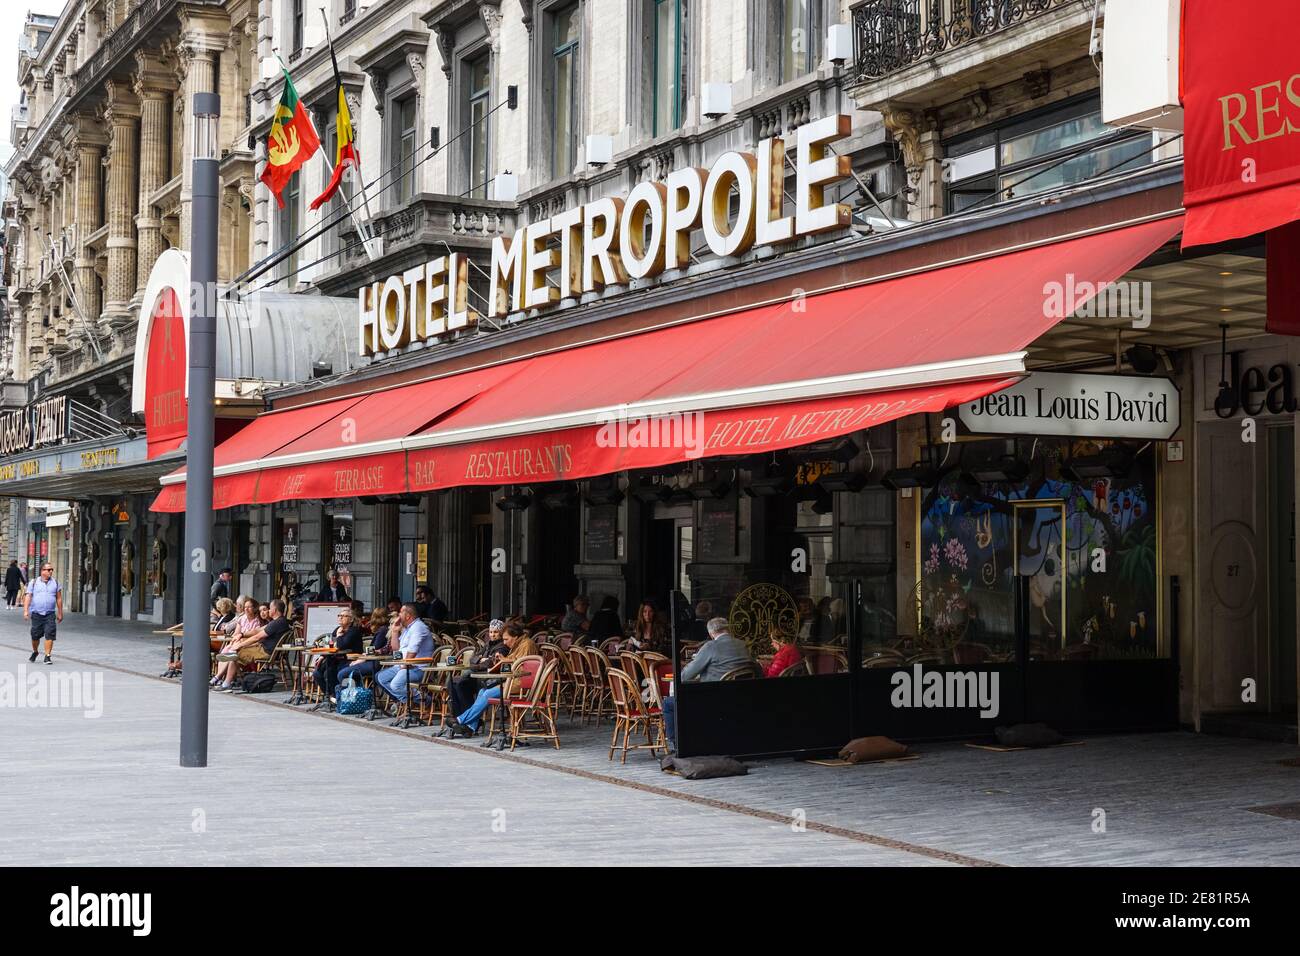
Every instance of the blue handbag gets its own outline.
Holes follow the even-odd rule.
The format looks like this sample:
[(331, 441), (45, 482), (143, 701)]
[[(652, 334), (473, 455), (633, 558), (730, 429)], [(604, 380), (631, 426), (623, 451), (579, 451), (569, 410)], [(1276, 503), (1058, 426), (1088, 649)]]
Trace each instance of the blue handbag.
[(347, 682), (340, 690), (335, 711), (341, 715), (358, 715), (363, 714), (372, 709), (374, 701), (372, 691), (357, 683), (354, 676), (349, 675)]

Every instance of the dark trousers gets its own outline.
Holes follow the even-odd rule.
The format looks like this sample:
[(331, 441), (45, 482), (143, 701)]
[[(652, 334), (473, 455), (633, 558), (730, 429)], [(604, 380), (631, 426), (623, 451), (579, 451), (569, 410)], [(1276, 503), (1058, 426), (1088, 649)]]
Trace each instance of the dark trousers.
[(56, 618), (56, 610), (43, 614), (31, 611), (31, 626), (30, 635), (33, 642), (43, 639), (50, 641), (55, 640), (57, 623)]
[(472, 706), (476, 699), (479, 692), (484, 686), (482, 681), (466, 675), (454, 679), (450, 682), (449, 687), (452, 714), (462, 714)]
[(19, 587), (6, 587), (6, 601), (7, 605), (12, 607), (16, 604)]
[(336, 655), (325, 655), (314, 669), (313, 678), (316, 684), (326, 696), (334, 696), (334, 689), (338, 683), (338, 679), (341, 663), (344, 659)]
[(662, 709), (664, 721), (665, 735), (670, 747), (675, 748), (675, 697), (670, 696), (663, 698), (663, 705)]

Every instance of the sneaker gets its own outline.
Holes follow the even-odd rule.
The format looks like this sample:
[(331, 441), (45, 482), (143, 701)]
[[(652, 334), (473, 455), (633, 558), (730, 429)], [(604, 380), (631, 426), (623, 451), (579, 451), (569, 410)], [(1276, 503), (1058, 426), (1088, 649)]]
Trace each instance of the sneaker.
[(29, 661), (34, 663), (37, 659), (38, 655), (38, 651), (33, 651), (29, 657)]
[(222, 684), (219, 688), (219, 692), (224, 693), (233, 693), (235, 688), (233, 684)]
[(52, 660), (50, 655), (45, 655), (44, 660), (44, 664), (48, 665), (52, 665)]

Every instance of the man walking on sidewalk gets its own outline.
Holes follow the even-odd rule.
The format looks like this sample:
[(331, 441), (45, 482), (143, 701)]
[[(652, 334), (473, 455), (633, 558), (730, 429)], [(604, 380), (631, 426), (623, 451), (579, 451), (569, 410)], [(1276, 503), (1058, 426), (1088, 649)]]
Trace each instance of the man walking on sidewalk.
[(43, 564), (38, 577), (29, 584), (24, 599), (24, 619), (31, 621), (31, 636), (33, 651), (28, 661), (35, 662), (39, 651), (39, 643), (43, 635), (45, 642), (44, 664), (52, 664), (51, 656), (57, 625), (63, 618), (62, 588), (52, 576), (53, 568), (51, 564)]

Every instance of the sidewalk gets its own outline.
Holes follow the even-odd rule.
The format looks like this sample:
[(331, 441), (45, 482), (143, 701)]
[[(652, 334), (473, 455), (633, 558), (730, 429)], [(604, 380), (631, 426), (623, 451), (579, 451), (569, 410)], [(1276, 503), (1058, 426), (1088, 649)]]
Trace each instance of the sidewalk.
[[(316, 862), (335, 862), (344, 845), (367, 832), (354, 821), (372, 807), (401, 816), (401, 807), (436, 807), (458, 821), (445, 842), (458, 845), (456, 827), (487, 814), (479, 794), (508, 794), (515, 818), (545, 817), (547, 834), (530, 833), (549, 862), (574, 862), (608, 839), (634, 863), (639, 853), (686, 862), (962, 863), (1128, 865), (1295, 865), (1300, 862), (1300, 822), (1253, 812), (1248, 807), (1300, 801), (1300, 769), (1278, 762), (1300, 756), (1293, 746), (1180, 733), (1091, 737), (1081, 746), (1007, 753), (977, 750), (958, 744), (922, 745), (918, 760), (833, 769), (781, 759), (753, 764), (747, 777), (693, 782), (663, 774), (648, 753), (629, 754), (627, 766), (607, 760), (609, 731), (561, 722), (562, 750), (538, 745), (502, 755), (464, 742), (432, 741), (429, 728), (409, 731), (285, 707), (278, 693), (246, 698), (214, 695), (209, 773), (224, 782), (211, 801), (242, 800), (241, 792), (273, 793), (288, 843), (274, 857), (292, 847)], [(16, 779), (35, 783), (17, 807), (65, 799), (65, 787), (87, 800), (86, 773), (103, 778), (110, 795), (98, 795), (110, 807), (132, 793), (150, 793), (120, 836), (128, 840), (162, 804), (184, 806), (186, 834), (156, 850), (188, 861), (190, 775), (176, 767), (178, 683), (154, 679), (166, 666), (167, 640), (136, 624), (68, 615), (55, 650), (59, 668), (85, 661), (105, 667), (105, 715), (95, 722), (49, 710), (0, 714), (0, 748), (15, 757)], [(0, 612), (0, 672), (25, 663), (21, 615)], [(300, 823), (294, 814), (310, 807), (326, 813), (319, 821)], [(1105, 811), (1105, 832), (1094, 832), (1095, 811)], [(789, 821), (803, 816), (809, 832), (796, 834)], [(59, 754), (41, 742), (62, 741), (69, 749)], [(324, 831), (334, 856), (315, 845)]]

